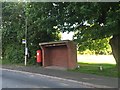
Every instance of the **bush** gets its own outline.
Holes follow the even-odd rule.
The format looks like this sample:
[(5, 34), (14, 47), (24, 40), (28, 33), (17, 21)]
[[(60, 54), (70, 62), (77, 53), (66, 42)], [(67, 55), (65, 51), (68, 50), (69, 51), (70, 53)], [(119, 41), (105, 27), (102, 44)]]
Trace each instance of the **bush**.
[(3, 62), (9, 63), (11, 64), (15, 63), (13, 64), (18, 63), (23, 63), (24, 61), (24, 46), (11, 44), (12, 45), (8, 44), (10, 45), (7, 45), (3, 51)]

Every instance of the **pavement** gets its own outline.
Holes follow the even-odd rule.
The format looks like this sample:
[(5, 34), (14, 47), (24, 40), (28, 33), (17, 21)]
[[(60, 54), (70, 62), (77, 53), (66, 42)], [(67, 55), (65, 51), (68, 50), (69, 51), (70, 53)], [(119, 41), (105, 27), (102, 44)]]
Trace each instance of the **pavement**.
[(22, 71), (34, 73), (46, 75), (56, 77), (67, 79), (78, 81), (85, 85), (90, 86), (96, 88), (117, 88), (119, 87), (118, 82), (119, 82), (118, 78), (108, 77), (95, 75), (91, 74), (87, 74), (78, 72), (73, 72), (62, 69), (60, 69), (55, 67), (49, 68), (51, 67), (45, 68), (38, 66), (25, 66), (9, 65), (2, 65), (3, 70), (4, 69), (8, 69)]

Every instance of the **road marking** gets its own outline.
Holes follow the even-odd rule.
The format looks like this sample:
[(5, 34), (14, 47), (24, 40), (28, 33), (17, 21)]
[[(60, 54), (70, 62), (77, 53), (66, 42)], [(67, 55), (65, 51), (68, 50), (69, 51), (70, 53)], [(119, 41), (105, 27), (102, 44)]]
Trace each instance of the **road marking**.
[(89, 83), (77, 81), (76, 80), (66, 79), (58, 77), (52, 76), (41, 74), (28, 72), (15, 70), (8, 69), (2, 68), (0, 68), (0, 70), (8, 71), (21, 73), (26, 74), (34, 75), (32, 74), (44, 77), (46, 77), (54, 79), (62, 80), (70, 82), (78, 83), (89, 87), (92, 88), (113, 88), (111, 87), (101, 85), (97, 85)]

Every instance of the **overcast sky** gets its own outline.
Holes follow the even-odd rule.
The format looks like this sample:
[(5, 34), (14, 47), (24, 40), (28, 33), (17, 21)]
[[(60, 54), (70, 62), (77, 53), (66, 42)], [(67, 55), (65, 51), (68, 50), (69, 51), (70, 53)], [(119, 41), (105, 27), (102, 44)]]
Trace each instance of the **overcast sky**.
[(72, 32), (69, 33), (69, 34), (66, 32), (62, 33), (61, 34), (61, 40), (72, 40), (73, 38), (74, 33)]

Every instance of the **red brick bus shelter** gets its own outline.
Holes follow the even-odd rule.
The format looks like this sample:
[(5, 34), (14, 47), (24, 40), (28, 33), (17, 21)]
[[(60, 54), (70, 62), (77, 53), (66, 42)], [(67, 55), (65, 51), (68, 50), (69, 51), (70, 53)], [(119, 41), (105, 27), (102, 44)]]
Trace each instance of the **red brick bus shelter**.
[(53, 42), (39, 43), (40, 46), (42, 50), (42, 66), (44, 67), (51, 66), (55, 66), (64, 68), (68, 69), (72, 69), (77, 67), (77, 54), (76, 45), (73, 41), (69, 41), (70, 40), (66, 41), (63, 41)]

